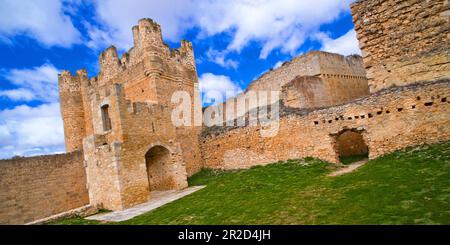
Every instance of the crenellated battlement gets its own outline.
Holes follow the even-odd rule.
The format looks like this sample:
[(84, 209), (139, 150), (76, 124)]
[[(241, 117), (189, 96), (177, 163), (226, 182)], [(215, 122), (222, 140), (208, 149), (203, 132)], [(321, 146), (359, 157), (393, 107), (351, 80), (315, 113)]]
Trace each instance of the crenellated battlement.
[(59, 88), (60, 92), (65, 92), (78, 91), (81, 89), (81, 85), (80, 81), (77, 76), (78, 75), (73, 76), (71, 72), (66, 70), (62, 70), (60, 74), (58, 74), (58, 78)]
[(157, 48), (161, 49), (163, 46), (162, 32), (159, 24), (148, 18), (143, 18), (138, 21), (138, 25), (132, 27), (132, 31), (133, 33), (134, 47), (143, 49), (148, 48)]
[(83, 99), (83, 95), (86, 91), (85, 89), (88, 82), (87, 73), (85, 69), (77, 70), (75, 77), (70, 71), (63, 70), (58, 76), (61, 112), (64, 123), (64, 128), (66, 148), (68, 152), (74, 151), (82, 149), (82, 139), (86, 132), (85, 117), (86, 119), (84, 103), (87, 102)]
[(117, 50), (115, 46), (111, 46), (101, 53), (99, 57), (100, 71), (98, 75), (99, 79), (105, 81), (106, 81), (110, 79), (116, 75), (123, 70), (121, 63), (119, 60), (118, 54)]
[[(181, 76), (185, 74), (170, 74), (185, 71), (196, 71), (195, 60), (192, 43), (183, 39), (178, 49), (172, 49), (163, 41), (161, 29), (160, 25), (148, 18), (140, 19), (138, 24), (132, 28), (133, 36), (134, 46), (124, 53), (119, 57), (117, 49), (113, 46), (108, 48), (100, 54), (99, 59), (100, 67), (100, 71), (98, 75), (99, 84), (103, 85), (130, 69), (142, 63), (143, 63), (146, 70), (158, 70), (169, 75)], [(172, 69), (166, 70), (167, 66)]]

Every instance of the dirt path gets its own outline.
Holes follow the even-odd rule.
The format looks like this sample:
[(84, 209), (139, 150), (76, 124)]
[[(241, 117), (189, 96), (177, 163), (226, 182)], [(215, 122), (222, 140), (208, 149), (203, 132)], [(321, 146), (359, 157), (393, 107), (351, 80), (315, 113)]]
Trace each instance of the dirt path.
[(361, 166), (365, 164), (368, 160), (369, 159), (363, 159), (363, 160), (353, 163), (333, 172), (328, 175), (329, 176), (333, 177), (342, 175), (348, 173), (352, 172)]

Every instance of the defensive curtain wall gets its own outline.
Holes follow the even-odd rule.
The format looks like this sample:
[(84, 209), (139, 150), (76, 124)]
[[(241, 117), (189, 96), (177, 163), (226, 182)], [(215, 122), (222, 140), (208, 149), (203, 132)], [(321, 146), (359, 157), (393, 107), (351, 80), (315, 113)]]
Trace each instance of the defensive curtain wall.
[[(205, 127), (202, 133), (201, 144), (205, 168), (235, 169), (276, 162), (282, 160), (303, 158), (310, 156), (319, 158), (330, 162), (339, 163), (339, 156), (343, 156), (362, 153), (367, 149), (369, 158), (374, 158), (407, 146), (444, 141), (450, 139), (450, 80), (433, 81), (382, 90), (346, 104), (319, 109), (305, 109), (286, 107), (281, 100), (280, 120), (278, 132), (274, 137), (262, 137), (261, 133), (263, 129), (261, 125), (249, 126), (249, 122), (243, 127)], [(363, 145), (354, 144), (358, 142)], [(345, 133), (344, 137), (340, 136)]]
[(89, 204), (88, 192), (86, 186), (86, 180), (85, 169), (83, 165), (83, 153), (79, 151), (63, 154), (22, 158), (20, 157), (8, 160), (0, 160), (0, 224), (22, 224), (30, 222)]
[[(369, 94), (369, 90), (365, 73), (363, 62), (361, 56), (357, 55), (344, 56), (332, 53), (318, 51), (314, 51), (294, 58), (290, 61), (285, 62), (282, 66), (266, 73), (251, 83), (249, 85), (245, 92), (227, 100), (223, 103), (219, 103), (209, 108), (217, 112), (222, 121), (226, 121), (240, 117), (247, 111), (262, 105), (272, 103), (279, 98), (271, 98), (271, 91), (286, 91), (283, 93), (285, 104), (290, 104), (295, 100), (296, 105), (291, 106), (306, 108), (313, 108), (334, 105), (350, 101)], [(267, 100), (257, 101), (258, 92), (267, 92)], [(299, 77), (309, 77), (305, 79), (296, 79), (299, 81), (286, 86), (286, 84)], [(256, 100), (251, 101), (256, 95)]]

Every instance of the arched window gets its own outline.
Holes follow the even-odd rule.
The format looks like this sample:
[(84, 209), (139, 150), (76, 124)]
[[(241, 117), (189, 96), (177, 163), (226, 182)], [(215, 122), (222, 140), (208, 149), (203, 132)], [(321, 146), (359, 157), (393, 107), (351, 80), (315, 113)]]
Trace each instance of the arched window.
[(109, 106), (107, 105), (103, 105), (101, 108), (102, 120), (103, 126), (103, 130), (106, 131), (111, 130), (112, 128), (111, 124), (111, 120), (109, 116)]

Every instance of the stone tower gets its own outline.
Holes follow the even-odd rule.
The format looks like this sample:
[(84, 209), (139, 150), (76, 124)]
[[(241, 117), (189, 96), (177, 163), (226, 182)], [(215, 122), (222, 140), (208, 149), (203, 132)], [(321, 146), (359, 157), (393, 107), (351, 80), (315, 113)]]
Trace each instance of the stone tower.
[(86, 78), (86, 72), (82, 70), (78, 71), (76, 76), (72, 76), (70, 72), (64, 71), (58, 76), (59, 84), (60, 102), (62, 118), (63, 118), (66, 150), (68, 152), (82, 150), (82, 141), (85, 134), (85, 111), (83, 105), (83, 100), (81, 84), (81, 79)]
[(363, 57), (371, 92), (375, 92), (385, 88), (410, 84), (422, 81), (450, 78), (450, 12), (448, 0), (358, 0), (351, 5), (353, 20)]
[(99, 55), (100, 71), (96, 77), (88, 79), (85, 70), (79, 70), (75, 76), (64, 70), (59, 77), (61, 100), (61, 110), (64, 122), (67, 151), (83, 150), (86, 168), (88, 186), (91, 203), (101, 205), (105, 208), (113, 210), (122, 209), (148, 200), (152, 190), (180, 189), (187, 186), (187, 176), (193, 174), (201, 168), (201, 157), (198, 142), (200, 127), (175, 127), (171, 120), (171, 111), (177, 105), (171, 102), (172, 94), (177, 91), (188, 93), (193, 101), (194, 96), (198, 96), (198, 80), (192, 43), (183, 40), (179, 49), (170, 49), (163, 41), (160, 26), (150, 19), (142, 19), (132, 29), (135, 46), (119, 57), (117, 50), (113, 45)]

